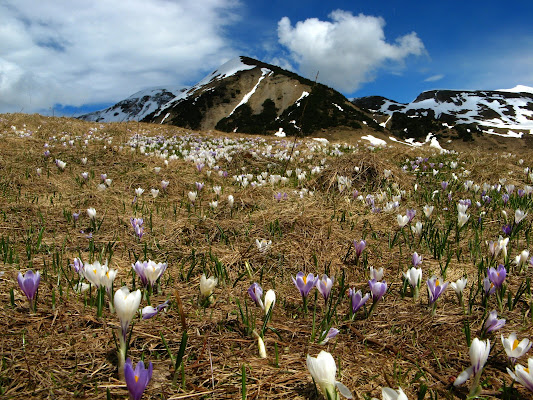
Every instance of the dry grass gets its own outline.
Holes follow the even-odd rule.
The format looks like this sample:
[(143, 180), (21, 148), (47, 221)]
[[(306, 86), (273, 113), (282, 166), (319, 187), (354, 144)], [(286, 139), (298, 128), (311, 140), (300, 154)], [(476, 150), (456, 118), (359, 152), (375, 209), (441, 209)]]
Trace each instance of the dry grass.
[[(372, 213), (367, 205), (351, 196), (355, 188), (362, 194), (391, 193), (392, 184), (406, 191), (399, 209), (416, 208), (418, 220), (425, 222), (422, 209), (426, 201), (420, 193), (433, 191), (431, 174), (416, 181), (414, 175), (401, 172), (406, 158), (429, 157), (437, 161), (456, 160), (468, 170), (474, 183), (496, 182), (500, 176), (522, 188), (527, 178), (516, 158), (488, 155), (476, 150), (449, 156), (434, 155), (428, 151), (393, 147), (371, 152), (361, 145), (339, 157), (328, 157), (326, 169), (303, 184), (315, 194), (299, 196), (294, 178), (287, 186), (238, 187), (230, 176), (244, 172), (256, 174), (267, 169), (279, 174), (287, 167), (281, 162), (243, 150), (230, 161), (220, 161), (220, 167), (228, 172), (229, 178), (198, 171), (193, 162), (177, 159), (165, 166), (162, 159), (120, 147), (135, 133), (168, 137), (185, 135), (193, 142), (201, 137), (218, 138), (218, 133), (191, 134), (178, 128), (133, 123), (103, 125), (67, 119), (13, 114), (0, 116), (0, 238), (10, 243), (0, 253), (0, 263), (11, 254), (14, 260), (0, 264), (0, 336), (2, 398), (102, 399), (127, 397), (126, 385), (118, 379), (114, 335), (119, 327), (117, 316), (106, 311), (99, 319), (88, 294), (76, 294), (68, 284), (78, 278), (69, 264), (78, 255), (88, 259), (91, 228), (84, 210), (93, 206), (103, 221), (99, 230), (91, 233), (95, 248), (119, 271), (115, 286), (132, 285), (131, 265), (138, 256), (169, 263), (158, 294), (152, 297), (152, 305), (171, 298), (173, 306), (153, 319), (135, 322), (129, 356), (136, 362), (142, 358), (154, 364), (154, 375), (143, 398), (148, 399), (241, 398), (241, 367), (246, 366), (247, 399), (318, 399), (306, 366), (306, 354), (314, 356), (323, 348), (332, 353), (338, 365), (338, 379), (351, 389), (356, 399), (379, 397), (381, 386), (402, 387), (412, 400), (424, 385), (429, 389), (425, 398), (466, 398), (467, 387), (452, 388), (453, 379), (470, 364), (462, 326), (468, 321), (474, 338), (480, 331), (485, 313), (478, 296), (471, 315), (463, 315), (451, 288), (439, 302), (436, 315), (432, 317), (424, 287), (419, 303), (400, 296), (402, 271), (408, 269), (413, 250), (423, 255), (424, 281), (442, 265), (424, 243), (399, 234), (398, 243), (389, 249), (389, 241), (399, 231), (395, 213)], [(310, 342), (313, 313), (303, 316), (300, 296), (290, 279), (300, 270), (340, 277), (344, 274), (347, 285), (367, 291), (368, 271), (353, 259), (352, 241), (367, 239), (366, 265), (384, 269), (390, 292), (368, 320), (359, 313), (353, 322), (346, 318), (350, 304), (346, 297), (340, 304), (334, 326), (342, 332), (325, 346)], [(255, 281), (276, 290), (277, 300), (271, 325), (278, 333), (266, 332), (267, 360), (257, 357), (257, 342), (245, 333), (235, 300), (244, 303), (248, 286)], [(470, 257), (470, 245), (499, 237), (503, 220), (498, 208), (487, 214), (483, 236), (476, 238), (470, 227), (456, 244), (454, 234), (449, 238), (455, 254), (447, 270), (447, 280), (454, 280), (466, 273), (472, 284), (478, 271)], [(483, 376), (485, 398), (502, 397), (501, 388), (511, 383), (498, 334), (491, 337), (493, 349)], [(173, 354), (177, 354), (182, 334), (176, 296), (183, 302), (189, 336), (185, 356), (183, 384), (172, 385), (174, 369), (160, 336), (165, 338)], [(508, 321), (502, 332), (531, 338), (530, 294), (525, 295), (514, 310), (499, 314)], [(212, 275), (217, 259), (227, 270), (227, 280), (215, 289), (216, 302), (204, 311), (198, 304), (199, 278), (203, 271)], [(27, 302), (15, 283), (18, 272), (32, 268), (43, 273), (36, 314), (29, 314)], [(196, 181), (207, 183), (195, 207), (191, 207), (186, 197)], [(145, 218), (145, 235), (140, 241), (134, 236), (129, 219), (134, 216)], [(350, 176), (354, 185), (346, 194), (338, 194), (336, 176)], [(216, 198), (211, 188), (218, 184), (224, 189), (217, 210), (210, 210), (208, 202)], [(524, 275), (509, 275), (509, 289), (515, 293), (522, 280), (531, 276), (531, 270)], [(255, 238), (273, 240), (271, 251), (261, 254), (255, 246)], [(158, 188), (162, 179), (170, 181), (169, 189), (154, 199), (148, 189)], [(434, 221), (441, 227), (456, 213), (435, 211)], [(512, 243), (512, 258), (529, 245), (521, 234), (519, 243)], [(104, 192), (97, 189), (102, 172), (114, 181)], [(319, 321), (326, 310), (319, 295), (315, 313)], [(52, 162), (56, 157), (68, 163), (63, 173)], [(84, 185), (79, 184), (83, 170), (95, 175)], [(273, 140), (256, 137), (256, 148), (262, 148), (264, 142), (277, 146)], [(453, 193), (454, 202), (466, 195), (458, 184)], [(273, 197), (277, 191), (288, 193), (288, 199), (277, 202)], [(527, 398), (528, 394), (519, 384), (514, 398)], [(236, 205), (229, 211), (225, 198), (233, 193)], [(82, 213), (76, 225), (67, 217), (78, 210)], [(147, 191), (132, 205), (136, 187)], [(50, 143), (51, 158), (43, 158), (44, 143)], [(90, 140), (84, 149), (84, 139), (101, 136), (103, 140)], [(297, 156), (287, 168), (300, 167)], [(277, 366), (274, 357), (275, 345), (280, 353)], [(39, 230), (43, 229), (42, 242), (37, 246)], [(392, 177), (385, 178), (384, 169), (392, 170)], [(33, 133), (21, 139), (20, 131)], [(323, 156), (317, 154), (313, 159), (317, 164)], [(82, 165), (80, 159), (87, 156), (87, 165)], [(10, 306), (13, 289), (15, 307)], [(527, 153), (519, 157), (529, 161)], [(245, 136), (225, 135), (237, 139)]]

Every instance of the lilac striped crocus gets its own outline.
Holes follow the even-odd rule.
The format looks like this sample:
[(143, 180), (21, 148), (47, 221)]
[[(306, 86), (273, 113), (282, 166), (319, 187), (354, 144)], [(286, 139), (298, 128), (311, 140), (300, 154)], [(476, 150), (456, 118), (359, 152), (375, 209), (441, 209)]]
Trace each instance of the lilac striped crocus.
[(140, 400), (147, 386), (151, 379), (153, 371), (153, 366), (151, 361), (148, 365), (148, 369), (145, 368), (143, 361), (139, 361), (134, 369), (131, 359), (128, 358), (124, 366), (124, 376), (131, 400)]
[(316, 280), (316, 286), (318, 290), (322, 295), (324, 298), (326, 304), (327, 302), (333, 285), (334, 279), (335, 278), (330, 278), (325, 274), (323, 274), (321, 278)]
[(149, 319), (153, 317), (158, 314), (158, 313), (170, 305), (170, 300), (166, 300), (165, 302), (159, 305), (155, 308), (151, 306), (147, 306), (143, 308), (141, 312), (143, 321), (145, 319)]
[(427, 280), (429, 303), (432, 307), (432, 315), (434, 315), (436, 311), (436, 302), (441, 295), (446, 289), (449, 283), (448, 282), (441, 284), (439, 279), (435, 276), (434, 276)]
[(361, 290), (355, 291), (355, 289), (350, 288), (349, 291), (349, 296), (351, 300), (352, 313), (355, 314), (361, 307), (365, 305), (368, 300), (370, 295), (369, 293), (365, 294), (365, 296), (362, 296), (362, 292)]
[(311, 272), (307, 276), (301, 271), (297, 273), (296, 278), (292, 277), (293, 282), (299, 291), (305, 304), (306, 303), (306, 299), (312, 289), (316, 284), (319, 276), (315, 277)]
[(372, 296), (373, 302), (376, 303), (380, 300), (386, 292), (387, 288), (387, 284), (385, 281), (381, 282), (378, 281), (374, 279), (373, 279), (369, 281), (368, 282)]
[(493, 310), (495, 311), (491, 311), (489, 315), (485, 321), (483, 325), (483, 332), (486, 334), (490, 333), (501, 328), (505, 325), (506, 321), (505, 319), (498, 319), (497, 311)]
[(363, 240), (358, 241), (354, 240), (353, 243), (355, 250), (356, 261), (357, 259), (358, 261), (366, 247), (366, 242), (367, 241)]
[(496, 269), (492, 267), (488, 269), (488, 270), (487, 274), (490, 281), (496, 288), (496, 289), (500, 289), (501, 288), (506, 277), (506, 271), (505, 267), (501, 264), (500, 263)]
[(413, 267), (415, 267), (419, 266), (422, 262), (422, 256), (418, 255), (417, 251), (416, 253), (415, 251), (412, 256), (412, 261)]
[(251, 298), (256, 304), (256, 305), (262, 307), (260, 308), (264, 309), (264, 306), (262, 300), (263, 290), (261, 286), (257, 283), (254, 282), (248, 289), (247, 291)]
[(17, 279), (20, 288), (29, 300), (30, 311), (35, 312), (36, 308), (35, 300), (38, 288), (40, 281), (40, 274), (38, 270), (35, 274), (32, 270), (29, 270), (23, 275), (19, 272)]

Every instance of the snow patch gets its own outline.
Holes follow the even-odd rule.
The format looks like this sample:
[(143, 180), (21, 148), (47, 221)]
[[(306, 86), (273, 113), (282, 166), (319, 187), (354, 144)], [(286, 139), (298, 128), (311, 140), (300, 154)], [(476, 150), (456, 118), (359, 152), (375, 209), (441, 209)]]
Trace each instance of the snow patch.
[(365, 135), (367, 136), (362, 136), (361, 138), (368, 141), (373, 145), (379, 147), (385, 147), (387, 146), (387, 142), (384, 140), (377, 138), (372, 135)]
[(246, 94), (241, 101), (233, 110), (229, 115), (230, 116), (234, 113), (236, 109), (240, 107), (242, 105), (247, 103), (250, 98), (255, 92), (260, 83), (265, 77), (269, 72), (273, 72), (271, 70), (264, 68), (261, 69), (262, 73), (262, 76), (261, 76), (256, 84), (249, 93)]

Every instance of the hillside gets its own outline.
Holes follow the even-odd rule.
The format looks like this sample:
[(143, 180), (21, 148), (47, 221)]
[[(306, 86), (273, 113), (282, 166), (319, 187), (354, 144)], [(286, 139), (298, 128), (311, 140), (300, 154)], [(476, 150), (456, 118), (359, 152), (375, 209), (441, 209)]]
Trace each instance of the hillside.
[[(412, 135), (424, 136), (431, 129), (435, 130), (454, 127), (465, 133), (467, 128), (473, 133), (482, 131), (486, 133), (513, 137), (522, 137), (522, 134), (533, 130), (533, 88), (520, 86), (514, 89), (493, 91), (480, 90), (476, 91), (437, 90), (423, 92), (413, 101), (407, 104), (400, 103), (378, 96), (365, 97), (353, 99), (352, 103), (376, 115), (382, 114), (392, 116), (387, 122), (387, 127), (400, 136), (405, 129)], [(415, 132), (414, 124), (421, 126), (420, 132)]]
[(229, 132), (262, 133), (273, 133), (282, 128), (288, 134), (310, 134), (317, 131), (334, 127), (346, 127), (359, 130), (364, 124), (377, 132), (383, 130), (375, 121), (352, 104), (340, 93), (319, 83), (315, 83), (287, 70), (246, 57), (239, 57), (229, 61), (203, 79), (195, 85), (178, 93), (174, 91), (154, 91), (152, 95), (145, 93), (135, 95), (105, 110), (81, 116), (81, 119), (95, 121), (138, 120), (162, 124), (169, 124), (187, 128), (207, 130), (214, 129)]
[[(139, 378), (143, 400), (214, 399), (316, 400), (327, 398), (318, 393), (308, 365), (323, 351), (330, 353), (336, 379), (357, 399), (383, 398), (381, 388), (403, 389), (408, 399), (466, 400), (471, 386), (482, 399), (531, 399), (531, 391), (507, 372), (528, 366), (528, 341), (533, 339), (531, 241), (533, 214), (533, 151), (522, 148), (513, 153), (466, 147), (463, 151), (443, 153), (433, 146), (409, 147), (391, 141), (386, 147), (352, 138), (350, 143), (190, 130), (164, 124), (87, 122), (75, 119), (4, 113), (0, 118), (0, 219), (0, 334), (2, 338), (1, 399), (126, 399), (133, 380), (125, 380), (120, 357), (153, 366), (149, 379)], [(461, 384), (456, 379), (470, 370), (479, 341), (491, 344), (480, 364), (479, 376)], [(275, 295), (271, 314), (266, 304)]]

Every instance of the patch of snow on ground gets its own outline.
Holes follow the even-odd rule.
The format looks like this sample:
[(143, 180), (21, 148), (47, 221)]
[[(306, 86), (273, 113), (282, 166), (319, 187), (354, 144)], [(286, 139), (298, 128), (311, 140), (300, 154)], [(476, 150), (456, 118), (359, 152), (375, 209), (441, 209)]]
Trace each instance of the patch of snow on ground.
[(327, 139), (323, 138), (313, 138), (313, 140), (323, 144), (325, 145), (329, 143), (329, 141)]
[(170, 115), (170, 113), (167, 113), (163, 119), (161, 120), (160, 124), (164, 124), (163, 123)]
[(518, 93), (522, 92), (529, 93), (533, 93), (533, 87), (530, 87), (522, 85), (518, 85), (510, 89), (499, 89), (496, 91), (511, 92)]
[(277, 137), (286, 137), (286, 133), (284, 132), (282, 127), (280, 127), (278, 131), (274, 135)]
[(387, 123), (389, 122), (392, 117), (392, 114), (391, 114), (386, 121), (380, 124), (379, 125), (385, 128)]
[(518, 133), (511, 130), (510, 130), (506, 133), (501, 133), (495, 132), (491, 129), (483, 132), (490, 134), (502, 137), (515, 138), (521, 138), (523, 137), (523, 133)]
[(260, 83), (271, 70), (264, 68), (261, 69), (262, 72), (262, 76), (261, 76), (256, 84), (249, 93), (246, 94), (241, 101), (233, 110), (229, 115), (230, 116), (234, 113), (236, 109), (242, 105), (247, 103), (249, 99), (255, 92)]
[(301, 100), (309, 95), (309, 92), (305, 91), (304, 90), (300, 97), (296, 100), (295, 104), (298, 106), (300, 106), (300, 102)]
[(344, 111), (343, 108), (342, 108), (338, 105), (335, 103), (331, 103), (336, 107), (342, 112)]
[(441, 153), (448, 153), (448, 150), (445, 149), (441, 147), (436, 137), (431, 133), (429, 133), (426, 138), (426, 144), (429, 140), (430, 143), (429, 146), (437, 149), (440, 150)]
[(367, 136), (362, 136), (361, 138), (370, 142), (372, 145), (380, 147), (385, 147), (387, 146), (387, 142), (386, 141), (375, 137), (371, 135), (365, 135)]

